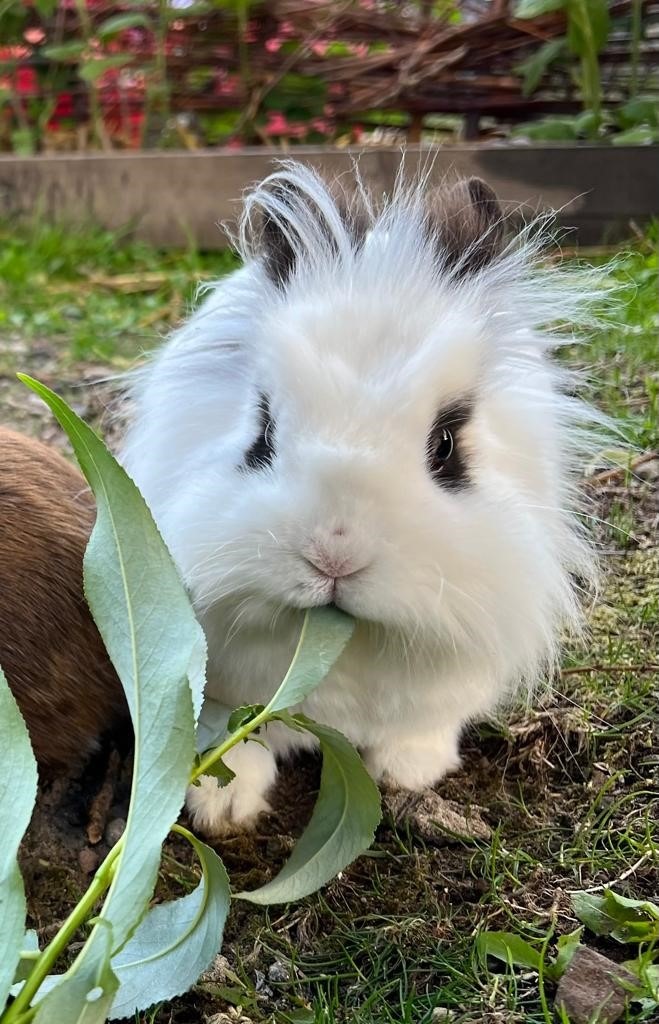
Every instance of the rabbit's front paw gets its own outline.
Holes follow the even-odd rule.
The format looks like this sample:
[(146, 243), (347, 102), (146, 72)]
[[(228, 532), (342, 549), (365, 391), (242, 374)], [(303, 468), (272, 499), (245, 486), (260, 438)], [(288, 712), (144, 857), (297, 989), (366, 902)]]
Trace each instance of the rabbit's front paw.
[(375, 781), (405, 789), (419, 791), (432, 786), (448, 773), (460, 767), (460, 758), (458, 750), (459, 730), (450, 732), (444, 730), (433, 736), (418, 736), (405, 741), (394, 741), (385, 745), (367, 748), (364, 752), (364, 759), (367, 769)]
[(258, 742), (247, 742), (231, 749), (223, 760), (235, 773), (235, 777), (228, 785), (220, 787), (216, 778), (202, 775), (198, 785), (189, 786), (186, 804), (194, 829), (210, 837), (253, 828), (259, 815), (271, 809), (266, 797), (275, 779), (277, 772), (275, 759), (271, 751)]

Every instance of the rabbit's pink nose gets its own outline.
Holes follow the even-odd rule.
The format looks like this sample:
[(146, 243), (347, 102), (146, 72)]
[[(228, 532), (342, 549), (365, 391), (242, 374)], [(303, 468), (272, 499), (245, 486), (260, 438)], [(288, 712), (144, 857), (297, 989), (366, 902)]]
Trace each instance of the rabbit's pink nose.
[(329, 578), (335, 579), (348, 576), (355, 572), (357, 568), (353, 559), (344, 556), (331, 554), (321, 548), (314, 546), (313, 549), (305, 553), (305, 557), (307, 561), (322, 573)]

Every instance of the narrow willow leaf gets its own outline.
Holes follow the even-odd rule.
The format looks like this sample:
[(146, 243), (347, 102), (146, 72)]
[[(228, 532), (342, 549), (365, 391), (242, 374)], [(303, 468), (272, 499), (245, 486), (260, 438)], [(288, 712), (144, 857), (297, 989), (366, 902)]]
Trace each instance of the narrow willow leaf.
[(73, 41), (62, 44), (43, 47), (40, 52), (50, 60), (57, 61), (63, 61), (72, 60), (79, 57), (84, 51), (87, 45), (84, 41)]
[(228, 724), (232, 709), (211, 698), (205, 697), (197, 725), (196, 740), (196, 749), (199, 754), (219, 745), (226, 737)]
[(110, 17), (98, 26), (96, 33), (100, 38), (105, 39), (117, 34), (130, 28), (138, 27), (151, 28), (151, 22), (147, 15), (138, 11), (115, 15)]
[(541, 959), (539, 952), (529, 943), (514, 933), (507, 932), (487, 931), (478, 935), (476, 942), (476, 948), (482, 959), (491, 956), (504, 962), (517, 966), (539, 970)]
[(37, 768), (26, 726), (3, 673), (0, 668), (0, 935), (0, 1013), (4, 1007), (17, 968), (24, 943), (26, 907), (23, 883), (16, 859), (19, 844), (29, 823), (35, 801), (37, 788)]
[[(68, 435), (82, 469), (97, 499), (97, 520), (85, 555), (84, 574), (87, 601), (125, 691), (135, 731), (135, 750), (131, 799), (121, 853), (116, 863), (113, 880), (100, 915), (102, 923), (111, 921), (114, 938), (113, 953), (122, 947), (143, 916), (155, 886), (162, 843), (182, 806), (194, 753), (194, 714), (200, 710), (204, 683), (205, 642), (178, 574), (139, 491), (93, 431), (53, 392), (30, 378), (21, 377), (50, 407)], [(96, 926), (76, 962), (79, 966), (92, 950), (103, 929)]]
[(94, 932), (97, 937), (92, 951), (87, 955), (77, 959), (69, 970), (61, 976), (50, 976), (40, 990), (48, 989), (47, 993), (37, 1004), (34, 1024), (105, 1024), (119, 982), (110, 967), (112, 940), (112, 928), (104, 921), (102, 926), (95, 928)]
[(14, 985), (25, 980), (29, 975), (40, 953), (38, 938), (36, 931), (30, 929), (26, 931), (21, 944), (20, 957), (15, 970), (13, 979)]
[[(323, 759), (320, 787), (312, 817), (284, 868), (272, 881), (255, 891), (238, 893), (237, 897), (259, 904), (279, 903), (297, 899), (316, 891), (334, 877), (370, 846), (381, 817), (380, 795), (377, 787), (368, 774), (358, 754), (345, 737), (335, 730), (311, 721), (301, 714), (291, 718), (297, 728), (301, 727), (315, 735), (320, 742)], [(290, 717), (283, 714), (274, 716), (285, 722)]]
[(349, 641), (355, 628), (355, 620), (338, 609), (325, 606), (311, 609), (305, 615), (301, 633), (292, 662), (281, 685), (266, 706), (266, 710), (272, 713), (290, 708), (298, 704), (313, 691), (327, 674)]
[(121, 68), (126, 66), (132, 62), (132, 56), (129, 54), (117, 54), (104, 58), (88, 60), (79, 67), (78, 72), (81, 79), (88, 82), (95, 82), (104, 75), (107, 71)]
[(551, 64), (566, 52), (566, 39), (562, 37), (551, 40), (534, 50), (532, 54), (515, 68), (516, 73), (521, 74), (523, 78), (522, 92), (525, 97), (529, 96), (535, 91)]
[(216, 852), (185, 830), (176, 829), (188, 838), (194, 847), (202, 865), (203, 877), (198, 887), (191, 893), (176, 901), (157, 905), (150, 910), (129, 941), (114, 959), (112, 965), (120, 984), (109, 1019), (132, 1017), (135, 1012), (146, 1009), (155, 1002), (171, 999), (187, 991), (210, 964), (221, 947), (223, 931), (230, 904), (229, 881), (223, 864)]

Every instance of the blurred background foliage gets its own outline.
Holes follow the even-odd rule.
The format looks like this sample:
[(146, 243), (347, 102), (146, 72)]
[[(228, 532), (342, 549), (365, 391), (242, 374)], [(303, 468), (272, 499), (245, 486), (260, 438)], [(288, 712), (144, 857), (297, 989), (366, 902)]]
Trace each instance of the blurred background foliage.
[(364, 144), (510, 138), (518, 141), (599, 139), (640, 144), (659, 140), (659, 2), (651, 0), (367, 0), (0, 0), (0, 150), (24, 154), (58, 151), (265, 145), (286, 149), (300, 143)]

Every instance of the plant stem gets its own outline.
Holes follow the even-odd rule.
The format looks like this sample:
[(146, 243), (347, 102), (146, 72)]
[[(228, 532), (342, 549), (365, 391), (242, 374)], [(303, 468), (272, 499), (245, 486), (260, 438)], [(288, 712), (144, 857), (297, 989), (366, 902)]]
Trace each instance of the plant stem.
[(70, 940), (88, 917), (99, 899), (110, 886), (114, 871), (114, 865), (123, 847), (123, 835), (111, 850), (97, 871), (87, 891), (72, 911), (51, 941), (42, 952), (19, 994), (0, 1019), (3, 1024), (17, 1024), (30, 1018), (23, 1015), (29, 1012), (31, 1002), (45, 978), (49, 975), (56, 961), (65, 950)]
[(632, 28), (631, 51), (631, 63), (630, 98), (635, 98), (638, 91), (638, 74), (640, 54), (640, 48), (642, 33), (642, 0), (634, 0), (632, 7)]
[[(95, 82), (88, 82), (87, 86), (90, 104), (90, 109), (94, 134), (104, 151), (112, 148), (106, 131), (99, 99), (98, 87)], [(74, 0), (79, 19), (83, 37), (89, 49), (93, 35), (93, 24), (86, 5), (86, 0)]]
[(270, 712), (265, 708), (252, 719), (233, 733), (220, 745), (209, 752), (191, 772), (190, 781), (193, 782), (202, 775), (207, 774), (208, 770), (230, 750), (240, 742), (244, 740), (254, 731), (271, 718)]
[(170, 114), (170, 92), (167, 74), (167, 43), (169, 26), (168, 17), (168, 0), (159, 0), (158, 10), (152, 30), (154, 43), (153, 62), (154, 82), (147, 88), (147, 99), (144, 119), (143, 138), (155, 144), (162, 141)]

